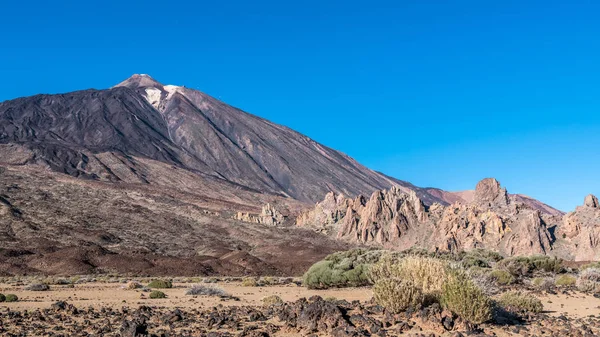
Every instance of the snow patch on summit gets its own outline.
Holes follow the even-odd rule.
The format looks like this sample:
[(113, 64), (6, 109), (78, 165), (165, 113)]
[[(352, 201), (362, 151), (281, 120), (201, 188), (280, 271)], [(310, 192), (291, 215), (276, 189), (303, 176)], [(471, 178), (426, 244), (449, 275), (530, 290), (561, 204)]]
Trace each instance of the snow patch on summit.
[(162, 91), (159, 89), (151, 87), (145, 89), (146, 95), (145, 97), (148, 102), (157, 109), (158, 109), (161, 101)]
[(173, 95), (181, 89), (181, 87), (180, 86), (170, 85), (165, 85), (164, 88), (168, 93), (167, 98), (165, 99), (170, 99)]

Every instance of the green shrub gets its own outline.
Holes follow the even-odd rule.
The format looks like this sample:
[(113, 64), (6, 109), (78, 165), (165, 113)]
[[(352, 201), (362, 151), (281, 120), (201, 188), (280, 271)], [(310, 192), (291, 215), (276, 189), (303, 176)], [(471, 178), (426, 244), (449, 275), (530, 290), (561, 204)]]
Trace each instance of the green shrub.
[(245, 287), (256, 287), (259, 285), (257, 279), (253, 277), (245, 277), (242, 281), (241, 285)]
[(490, 272), (490, 276), (497, 284), (502, 285), (508, 285), (514, 283), (515, 279), (513, 275), (509, 272), (505, 270), (503, 270), (495, 269)]
[(525, 294), (518, 291), (510, 291), (501, 295), (498, 302), (503, 308), (510, 312), (521, 313), (538, 313), (543, 310), (543, 306), (540, 300), (534, 296), (530, 294)]
[(154, 299), (162, 299), (167, 297), (165, 293), (160, 291), (155, 290), (150, 293), (149, 298)]
[(493, 264), (503, 259), (502, 255), (496, 252), (479, 248), (466, 252), (461, 252), (457, 255), (461, 261), (461, 265), (466, 268), (476, 266), (485, 268), (489, 268)]
[(14, 294), (7, 294), (5, 297), (5, 301), (8, 302), (16, 302), (18, 301), (18, 297)]
[(262, 300), (263, 305), (267, 306), (284, 303), (282, 299), (278, 296), (276, 295), (272, 295), (270, 296), (264, 297)]
[(558, 286), (570, 286), (575, 285), (577, 278), (571, 275), (565, 274), (558, 276), (556, 280), (555, 281), (555, 285)]
[(378, 280), (373, 287), (373, 294), (376, 303), (384, 307), (388, 311), (392, 313), (399, 313), (411, 307), (419, 308), (424, 300), (424, 296), (420, 288), (418, 287), (409, 279), (389, 278)]
[(278, 283), (278, 281), (273, 277), (263, 277), (262, 279), (261, 277), (260, 283), (262, 283), (264, 285), (277, 285)]
[(470, 278), (462, 271), (454, 270), (449, 273), (447, 278), (442, 286), (441, 303), (443, 307), (455, 313), (464, 319), (472, 323), (477, 324), (485, 322), (492, 318), (492, 302), (484, 293), (480, 288), (476, 286)]
[(304, 274), (303, 280), (303, 284), (310, 289), (324, 289), (334, 287), (362, 286), (371, 284), (368, 272), (371, 265), (379, 260), (384, 251), (380, 250), (355, 249), (347, 251), (335, 253), (328, 256), (323, 260), (316, 263)]
[(165, 289), (172, 288), (172, 282), (167, 280), (163, 280), (157, 279), (156, 280), (152, 280), (148, 285), (149, 288), (161, 289)]
[(0, 302), (4, 302), (6, 301), (6, 297), (5, 295), (0, 293)]

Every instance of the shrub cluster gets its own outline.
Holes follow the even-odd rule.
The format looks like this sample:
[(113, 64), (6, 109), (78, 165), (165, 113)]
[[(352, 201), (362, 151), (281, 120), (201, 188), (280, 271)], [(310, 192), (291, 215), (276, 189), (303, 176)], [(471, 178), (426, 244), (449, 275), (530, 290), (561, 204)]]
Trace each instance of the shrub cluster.
[(521, 276), (527, 276), (537, 272), (559, 273), (564, 272), (563, 260), (558, 258), (542, 255), (538, 255), (534, 256), (520, 256), (508, 258), (503, 260), (498, 263), (498, 268), (507, 270), (516, 277)]
[(18, 300), (18, 299), (17, 295), (13, 294), (7, 294), (5, 297), (5, 302), (17, 302)]
[(510, 312), (519, 313), (538, 313), (542, 311), (543, 307), (542, 303), (539, 299), (534, 296), (530, 294), (526, 294), (518, 291), (510, 291), (501, 295), (497, 303), (506, 310)]

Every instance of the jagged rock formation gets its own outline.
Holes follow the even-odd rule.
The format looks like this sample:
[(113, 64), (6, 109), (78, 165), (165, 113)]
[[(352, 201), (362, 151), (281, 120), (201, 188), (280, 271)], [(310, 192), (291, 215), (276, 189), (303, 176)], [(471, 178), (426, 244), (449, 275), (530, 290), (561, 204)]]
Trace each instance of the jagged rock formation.
[(557, 231), (557, 237), (564, 239), (566, 245), (570, 245), (574, 247), (569, 257), (576, 260), (596, 260), (600, 259), (600, 208), (597, 197), (591, 194), (585, 197), (583, 206), (579, 206), (572, 212), (570, 212), (564, 216), (562, 224)]
[(262, 224), (272, 226), (277, 226), (282, 225), (285, 221), (287, 217), (282, 214), (282, 213), (269, 203), (268, 203), (262, 207), (260, 214), (255, 214), (244, 212), (238, 212), (234, 217), (234, 219), (246, 222)]
[(413, 246), (419, 246), (430, 249), (456, 251), (482, 247), (497, 250), (507, 255), (538, 254), (548, 254), (552, 252), (554, 240), (549, 230), (548, 222), (556, 221), (553, 217), (519, 202), (507, 193), (506, 189), (501, 187), (498, 181), (491, 177), (478, 182), (473, 201), (469, 203), (458, 202), (448, 206), (437, 204), (427, 206), (413, 193), (403, 193), (397, 188), (374, 192), (368, 200), (361, 196), (354, 199), (328, 194), (323, 202), (318, 203), (315, 208), (305, 212), (297, 218), (297, 225), (333, 235), (340, 239), (366, 244), (375, 244), (394, 249), (407, 249)]

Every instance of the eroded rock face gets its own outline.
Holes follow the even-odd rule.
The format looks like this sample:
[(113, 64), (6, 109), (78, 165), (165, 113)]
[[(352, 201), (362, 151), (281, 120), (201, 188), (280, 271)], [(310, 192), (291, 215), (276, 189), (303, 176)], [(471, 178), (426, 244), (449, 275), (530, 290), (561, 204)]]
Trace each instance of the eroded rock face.
[(488, 178), (478, 183), (473, 201), (469, 203), (458, 202), (448, 206), (433, 204), (427, 208), (414, 192), (404, 193), (398, 188), (374, 192), (368, 200), (361, 196), (353, 199), (328, 194), (323, 202), (317, 204), (315, 208), (300, 215), (297, 220), (298, 225), (334, 235), (339, 239), (366, 244), (373, 244), (400, 250), (418, 246), (432, 250), (455, 251), (483, 248), (497, 250), (507, 255), (549, 254), (553, 248), (553, 239), (547, 224), (552, 217), (515, 200), (510, 198), (507, 192), (496, 179)]
[(579, 206), (572, 212), (570, 212), (563, 217), (563, 221), (557, 232), (557, 237), (564, 240), (565, 243), (575, 248), (571, 252), (570, 258), (578, 260), (596, 260), (600, 258), (600, 208), (598, 205), (598, 200), (595, 196), (591, 194), (585, 197), (583, 206)]

